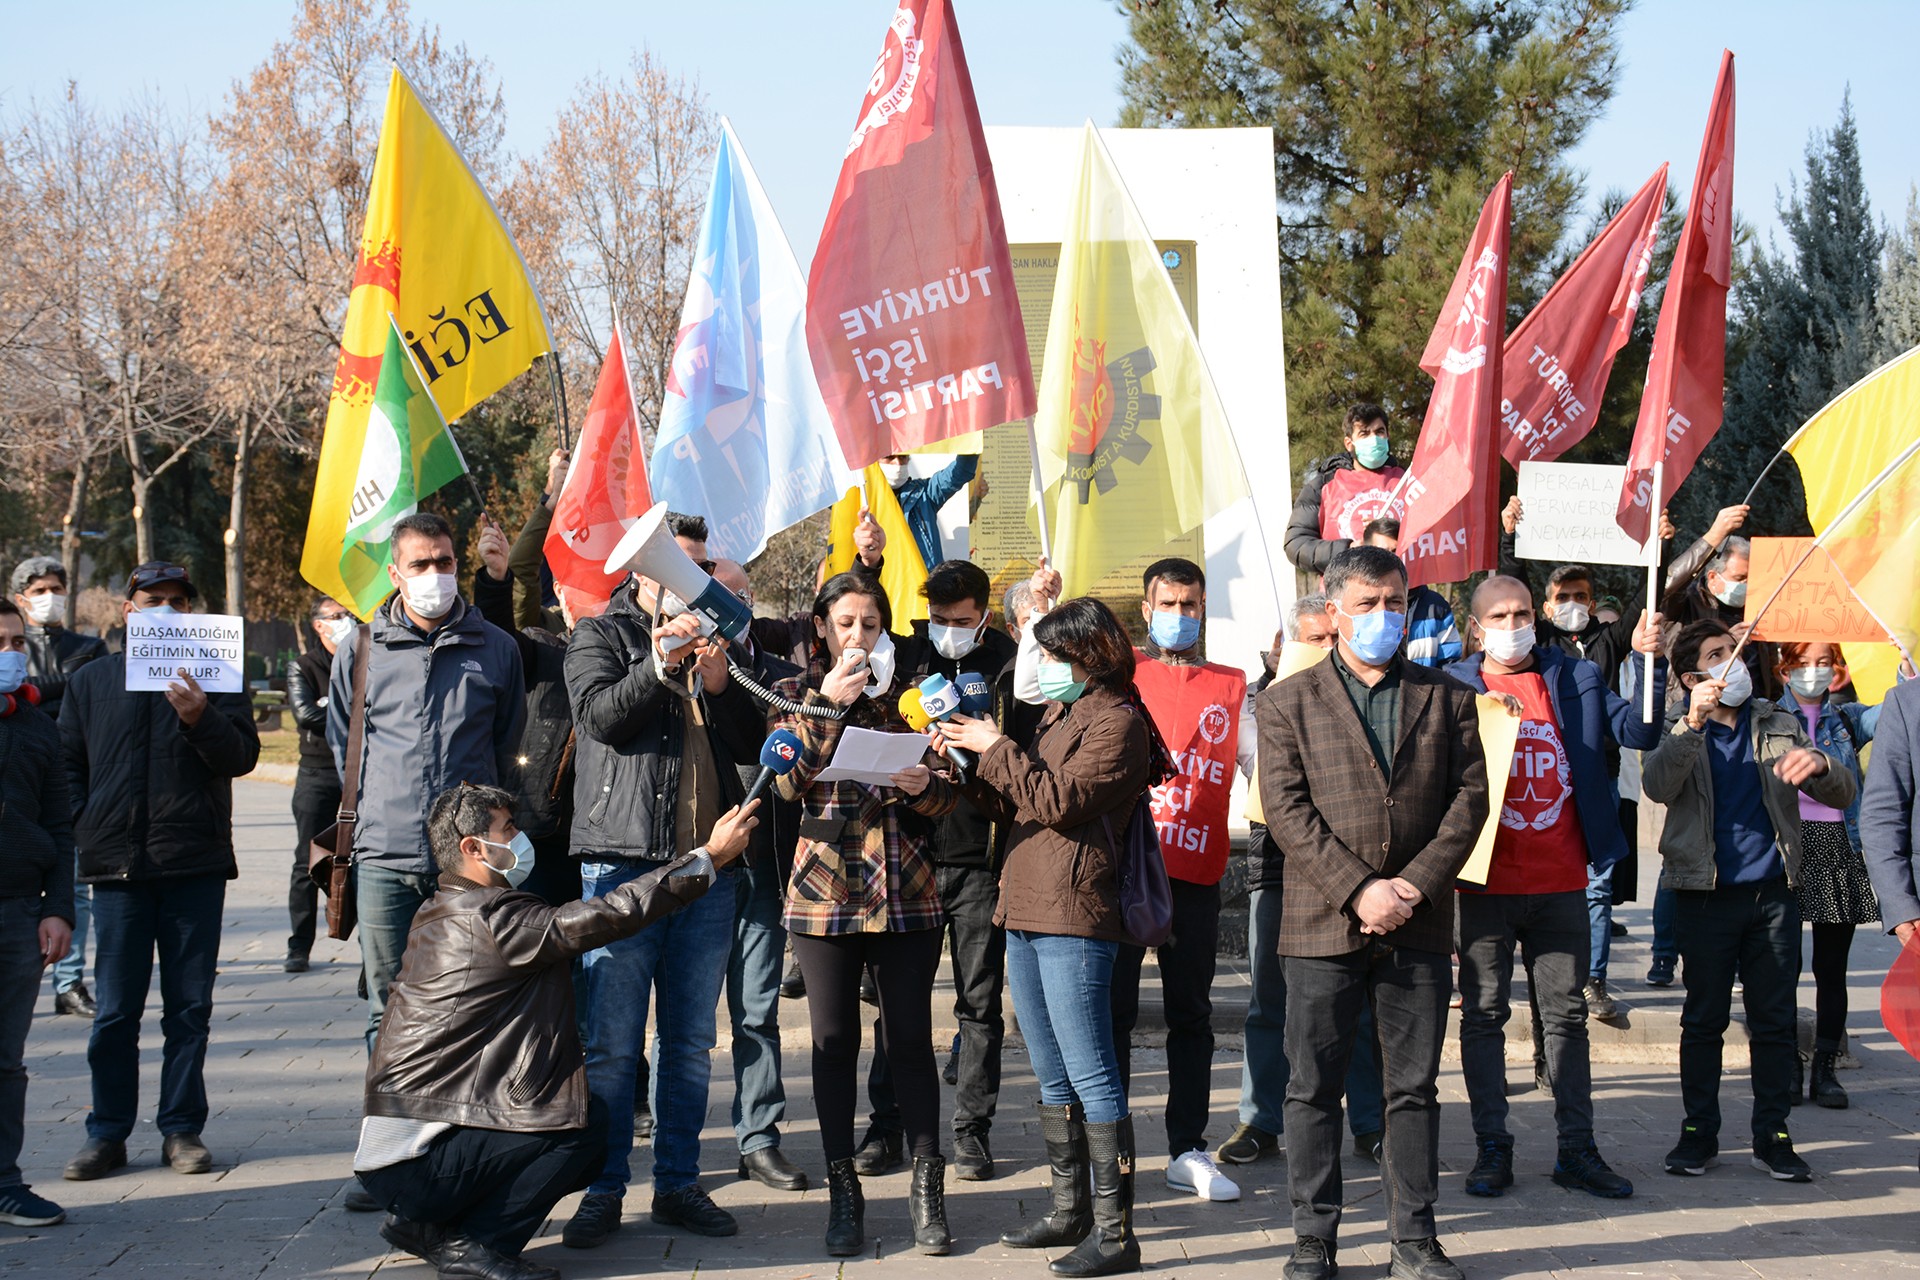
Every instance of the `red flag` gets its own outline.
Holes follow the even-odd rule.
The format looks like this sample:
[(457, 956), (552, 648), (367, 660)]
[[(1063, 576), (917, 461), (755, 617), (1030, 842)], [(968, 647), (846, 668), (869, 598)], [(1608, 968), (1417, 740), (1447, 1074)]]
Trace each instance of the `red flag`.
[(621, 334), (616, 324), (573, 453), (572, 462), (556, 505), (543, 550), (557, 585), (576, 617), (599, 612), (582, 604), (605, 604), (626, 575), (606, 575), (602, 567), (626, 528), (654, 505), (646, 474), (640, 420), (632, 395)]
[(1512, 172), (1501, 178), (1488, 198), (1420, 364), (1436, 381), (1411, 465), (1402, 481), (1401, 502), (1404, 509), (1397, 552), (1408, 567), (1410, 585), (1458, 581), (1497, 564), (1499, 452), (1496, 443), (1505, 332)]
[(856, 471), (883, 456), (1032, 415), (1033, 381), (997, 190), (958, 30), (947, 0), (899, 0), (860, 110), (808, 279), (807, 332), (812, 362), (848, 465)]
[(1733, 226), (1734, 102), (1733, 54), (1724, 50), (1686, 217), (1661, 307), (1647, 379), (1617, 513), (1617, 524), (1631, 536), (1644, 542), (1652, 530), (1654, 466), (1664, 457), (1660, 500), (1677, 490), (1721, 424), (1723, 409), (1727, 295), (1730, 283)]
[(1501, 449), (1508, 463), (1516, 468), (1523, 460), (1553, 461), (1591, 431), (1614, 358), (1630, 336), (1650, 264), (1665, 195), (1667, 167), (1664, 163), (1587, 247), (1508, 338), (1504, 358)]
[(1920, 1058), (1920, 935), (1914, 940), (1904, 944), (1882, 984), (1881, 1005), (1884, 1024), (1903, 1048), (1916, 1058)]

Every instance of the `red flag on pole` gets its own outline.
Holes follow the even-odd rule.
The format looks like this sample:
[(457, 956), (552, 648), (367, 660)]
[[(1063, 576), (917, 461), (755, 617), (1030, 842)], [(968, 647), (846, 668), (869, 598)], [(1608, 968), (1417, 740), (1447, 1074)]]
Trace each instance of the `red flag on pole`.
[(1884, 1024), (1903, 1048), (1916, 1058), (1920, 1058), (1920, 937), (1903, 946), (1882, 984), (1881, 1005)]
[(625, 529), (653, 506), (645, 465), (640, 420), (631, 390), (622, 336), (616, 323), (593, 396), (584, 417), (565, 483), (556, 501), (544, 552), (557, 586), (574, 617), (595, 615), (626, 576), (605, 574), (603, 567)]
[(1488, 198), (1420, 364), (1435, 380), (1434, 390), (1400, 498), (1404, 508), (1398, 550), (1408, 569), (1410, 586), (1463, 580), (1475, 571), (1492, 569), (1497, 564), (1499, 455), (1496, 442), (1505, 332), (1512, 172), (1501, 178)]
[(1504, 359), (1501, 450), (1508, 463), (1516, 468), (1523, 461), (1551, 461), (1561, 456), (1592, 429), (1614, 358), (1630, 336), (1647, 275), (1664, 200), (1667, 167), (1664, 163), (1570, 266), (1507, 340)]
[(883, 456), (1032, 415), (1034, 386), (997, 190), (958, 30), (947, 0), (899, 0), (869, 84), (808, 275), (807, 330), (811, 359), (848, 465), (856, 471)]
[[(1647, 379), (1617, 513), (1617, 524), (1631, 536), (1643, 542), (1651, 532), (1657, 505), (1681, 485), (1722, 421), (1723, 407), (1727, 296), (1730, 284), (1733, 228), (1734, 104), (1733, 54), (1724, 50), (1687, 213), (1661, 307)], [(1660, 495), (1654, 495), (1653, 467), (1664, 458)]]

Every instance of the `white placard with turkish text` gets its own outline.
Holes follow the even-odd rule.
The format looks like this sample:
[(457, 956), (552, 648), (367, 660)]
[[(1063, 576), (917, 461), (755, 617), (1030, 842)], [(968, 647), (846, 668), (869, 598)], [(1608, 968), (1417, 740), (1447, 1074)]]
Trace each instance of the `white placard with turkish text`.
[(1647, 565), (1657, 548), (1657, 536), (1642, 547), (1619, 527), (1616, 518), (1626, 467), (1615, 465), (1525, 461), (1518, 468), (1518, 494), (1524, 510), (1516, 533), (1515, 554), (1519, 559), (1595, 565)]
[(244, 692), (244, 622), (239, 616), (204, 614), (157, 614), (136, 612), (128, 615), (125, 642), (127, 691), (162, 691), (179, 680), (179, 671), (186, 670), (207, 694)]

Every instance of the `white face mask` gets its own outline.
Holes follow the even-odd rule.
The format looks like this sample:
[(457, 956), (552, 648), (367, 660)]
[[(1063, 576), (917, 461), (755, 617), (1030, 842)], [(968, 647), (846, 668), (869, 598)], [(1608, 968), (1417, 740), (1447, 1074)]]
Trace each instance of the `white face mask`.
[(514, 861), (507, 867), (498, 867), (482, 854), (482, 860), (492, 870), (502, 875), (510, 888), (519, 889), (530, 876), (536, 863), (536, 852), (528, 835), (524, 832), (518, 832), (508, 844), (502, 844), (475, 837), (484, 846), (491, 849), (506, 849), (513, 857)]
[(343, 616), (323, 623), (328, 640), (337, 648), (354, 631), (355, 621), (351, 616)]
[(938, 653), (947, 659), (959, 659), (968, 655), (978, 647), (985, 624), (984, 618), (980, 626), (973, 628), (946, 626), (930, 623), (928, 629), (929, 639)]
[(449, 612), (457, 596), (457, 575), (427, 572), (402, 580), (402, 587), (407, 607), (418, 616), (435, 620)]
[(1727, 684), (1720, 696), (1720, 704), (1732, 708), (1737, 708), (1748, 701), (1753, 691), (1752, 677), (1744, 661), (1731, 658), (1708, 669), (1707, 673), (1711, 678), (1724, 680)]
[(1577, 635), (1585, 630), (1591, 620), (1591, 615), (1587, 605), (1575, 601), (1566, 601), (1555, 606), (1550, 616), (1556, 625), (1563, 631)]
[(868, 667), (870, 681), (863, 691), (868, 698), (879, 698), (887, 692), (892, 683), (897, 655), (891, 636), (883, 631), (868, 657)]
[(1788, 685), (1796, 696), (1809, 700), (1818, 699), (1826, 695), (1834, 683), (1835, 673), (1834, 668), (1809, 666), (1791, 669), (1788, 675)]
[(1517, 663), (1533, 651), (1535, 640), (1535, 630), (1532, 624), (1528, 624), (1512, 630), (1489, 629), (1482, 628), (1483, 646), (1488, 656), (1505, 665)]
[(1747, 594), (1747, 581), (1729, 582), (1722, 578), (1719, 587), (1713, 588), (1711, 593), (1720, 603), (1729, 607), (1739, 607), (1744, 605)]
[(29, 619), (35, 624), (44, 626), (50, 623), (63, 619), (66, 602), (65, 592), (51, 592), (28, 598), (26, 612)]
[(884, 478), (890, 487), (897, 488), (909, 478), (909, 463), (884, 461), (879, 464)]

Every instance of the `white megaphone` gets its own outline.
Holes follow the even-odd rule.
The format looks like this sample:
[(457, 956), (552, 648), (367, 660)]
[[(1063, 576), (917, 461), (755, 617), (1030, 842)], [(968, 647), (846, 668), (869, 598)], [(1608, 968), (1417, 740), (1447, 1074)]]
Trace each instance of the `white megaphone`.
[(633, 572), (659, 583), (663, 591), (685, 602), (688, 611), (699, 617), (702, 635), (722, 634), (732, 644), (746, 641), (752, 619), (751, 610), (740, 598), (715, 581), (688, 556), (666, 527), (667, 504), (661, 501), (627, 529), (603, 567), (608, 575)]

